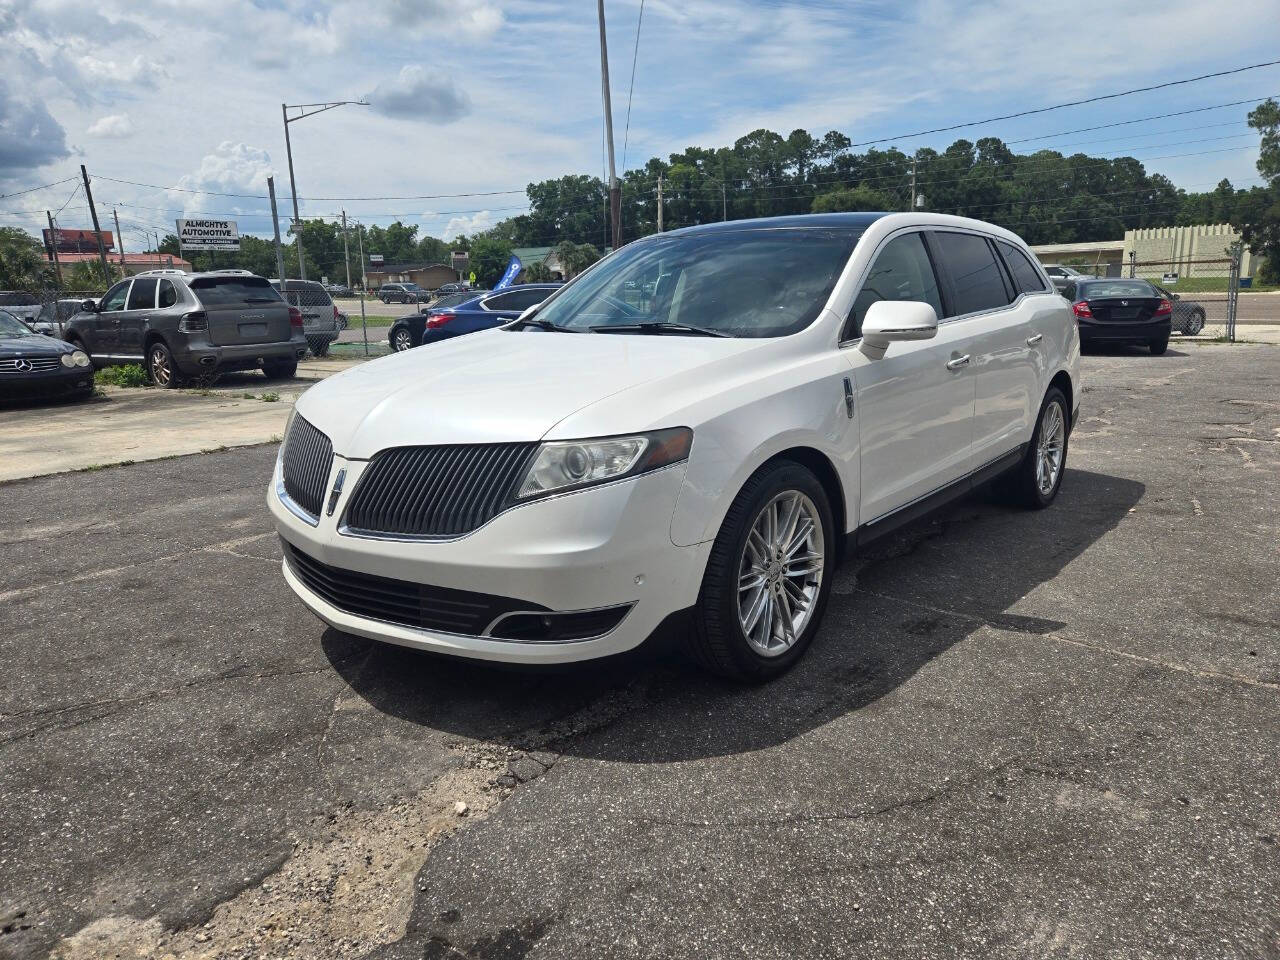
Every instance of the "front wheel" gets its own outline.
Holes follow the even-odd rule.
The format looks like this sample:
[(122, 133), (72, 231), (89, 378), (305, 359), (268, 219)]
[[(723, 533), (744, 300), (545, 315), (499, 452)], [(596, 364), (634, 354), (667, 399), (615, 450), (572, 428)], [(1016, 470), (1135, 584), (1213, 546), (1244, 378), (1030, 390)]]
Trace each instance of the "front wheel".
[(390, 340), (392, 349), (396, 352), (405, 352), (413, 347), (411, 331), (406, 327), (401, 326), (394, 329), (391, 334)]
[(1194, 311), (1183, 326), (1182, 333), (1188, 336), (1194, 336), (1200, 334), (1205, 325), (1205, 314), (1200, 311)]
[(835, 557), (835, 531), (831, 508), (825, 489), (809, 469), (790, 461), (781, 461), (759, 471), (744, 486), (729, 509), (710, 554), (687, 647), (693, 658), (711, 672), (739, 681), (763, 681), (783, 674), (800, 659), (818, 631), (828, 598)]

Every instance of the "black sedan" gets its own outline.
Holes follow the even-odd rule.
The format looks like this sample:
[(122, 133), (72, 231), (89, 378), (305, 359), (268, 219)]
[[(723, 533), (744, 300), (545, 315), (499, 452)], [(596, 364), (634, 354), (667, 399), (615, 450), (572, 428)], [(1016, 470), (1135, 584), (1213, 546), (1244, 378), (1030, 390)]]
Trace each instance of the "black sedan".
[(36, 333), (23, 322), (8, 312), (0, 310), (0, 399), (25, 399), (91, 396), (94, 388), (94, 372), (89, 356), (69, 343)]
[(1175, 294), (1164, 288), (1153, 284), (1156, 290), (1173, 304), (1172, 325), (1173, 331), (1189, 336), (1199, 335), (1203, 330), (1206, 322), (1206, 311), (1202, 303), (1182, 300), (1179, 295)]
[(1153, 354), (1162, 354), (1166, 351), (1171, 331), (1173, 305), (1156, 287), (1147, 281), (1135, 279), (1089, 279), (1070, 282), (1061, 293), (1071, 302), (1078, 326), (1082, 346), (1093, 343), (1138, 344), (1148, 346)]
[(397, 319), (389, 330), (388, 339), (393, 351), (402, 352), (422, 343), (426, 324), (428, 311), (437, 308), (448, 308), (465, 302), (480, 294), (468, 292), (459, 292), (441, 296), (423, 305), (419, 312)]

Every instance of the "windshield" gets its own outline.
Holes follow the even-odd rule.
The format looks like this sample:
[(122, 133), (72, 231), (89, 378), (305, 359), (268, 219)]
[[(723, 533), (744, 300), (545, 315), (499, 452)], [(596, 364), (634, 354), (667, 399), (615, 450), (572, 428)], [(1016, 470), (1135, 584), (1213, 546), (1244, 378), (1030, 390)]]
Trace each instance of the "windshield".
[(14, 316), (6, 311), (0, 310), (0, 338), (10, 338), (30, 336), (33, 331)]
[(1087, 299), (1102, 298), (1146, 298), (1157, 296), (1152, 286), (1144, 281), (1111, 281), (1107, 282), (1087, 282), (1079, 285), (1081, 296)]
[(545, 304), (537, 313), (538, 321), (576, 330), (617, 326), (671, 324), (738, 337), (776, 337), (798, 332), (814, 320), (825, 304), (860, 234), (844, 231), (775, 228), (705, 232), (648, 237), (623, 248)]

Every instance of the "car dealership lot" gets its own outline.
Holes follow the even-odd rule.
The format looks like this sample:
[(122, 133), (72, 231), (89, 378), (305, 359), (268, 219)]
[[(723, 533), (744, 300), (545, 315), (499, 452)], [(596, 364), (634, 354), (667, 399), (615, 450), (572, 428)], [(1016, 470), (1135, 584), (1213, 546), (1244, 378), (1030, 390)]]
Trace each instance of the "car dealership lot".
[(550, 674), (506, 672), (434, 659), (340, 635), (311, 618), (284, 585), (263, 499), (275, 448), (263, 445), (0, 486), (0, 644), (7, 667), (0, 696), (0, 956), (39, 956), (55, 946), (66, 956), (779, 956), (1265, 956), (1280, 949), (1280, 739), (1280, 399), (1280, 347), (1179, 346), (1160, 358), (1133, 349), (1084, 358), (1086, 392), (1059, 502), (1037, 515), (972, 499), (846, 563), (837, 574), (827, 624), (807, 658), (777, 683), (743, 688), (714, 681), (662, 652)]

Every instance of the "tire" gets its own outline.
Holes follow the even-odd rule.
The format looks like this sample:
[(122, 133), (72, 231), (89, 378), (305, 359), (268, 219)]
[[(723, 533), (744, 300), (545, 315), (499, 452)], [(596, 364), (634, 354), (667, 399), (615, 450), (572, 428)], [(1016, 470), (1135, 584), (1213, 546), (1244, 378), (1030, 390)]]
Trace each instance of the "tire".
[(389, 336), (389, 342), (393, 352), (405, 352), (413, 347), (412, 336), (412, 331), (406, 326), (400, 325), (393, 328)]
[[(1031, 509), (1043, 509), (1053, 502), (1060, 489), (1065, 470), (1069, 439), (1070, 414), (1065, 396), (1059, 388), (1051, 387), (1047, 392), (1038, 414), (1030, 446), (1019, 465), (1002, 479), (1000, 488), (1007, 499)], [(1047, 490), (1043, 485), (1038, 463), (1045, 454), (1041, 449), (1041, 442), (1045, 434), (1047, 424), (1053, 430), (1052, 417), (1049, 413), (1051, 407), (1057, 407), (1059, 419), (1058, 442), (1059, 453), (1055, 474)]]
[(324, 337), (312, 337), (308, 339), (308, 345), (313, 355), (317, 357), (325, 357), (330, 351), (331, 341)]
[[(820, 626), (829, 594), (837, 553), (833, 517), (826, 491), (811, 471), (793, 461), (781, 461), (765, 466), (748, 480), (731, 505), (711, 550), (686, 648), (692, 659), (711, 673), (741, 682), (761, 682), (782, 675), (802, 657)], [(804, 561), (792, 561), (799, 573), (791, 577), (763, 545), (757, 524), (765, 524), (766, 510), (775, 516), (775, 526), (787, 525), (793, 505), (798, 507), (813, 529), (792, 549), (808, 551)], [(758, 589), (743, 597), (742, 580), (758, 576)], [(802, 595), (808, 601), (803, 612), (790, 607)], [(789, 621), (774, 612), (789, 609), (794, 613)], [(760, 604), (753, 624), (750, 616)], [(761, 559), (769, 561), (762, 570)]]
[(1183, 334), (1189, 336), (1194, 336), (1200, 334), (1203, 330), (1205, 325), (1206, 319), (1205, 313), (1201, 310), (1197, 310), (1192, 312), (1191, 316), (1186, 321), (1182, 329)]
[(287, 379), (295, 377), (297, 370), (297, 360), (278, 360), (264, 362), (262, 369), (264, 376), (269, 380)]
[(1149, 349), (1153, 355), (1162, 355), (1167, 351), (1168, 345), (1168, 336), (1149, 341)]
[(147, 347), (146, 362), (146, 370), (149, 378), (154, 386), (161, 389), (173, 389), (182, 385), (182, 379), (167, 345), (161, 340), (155, 340)]

